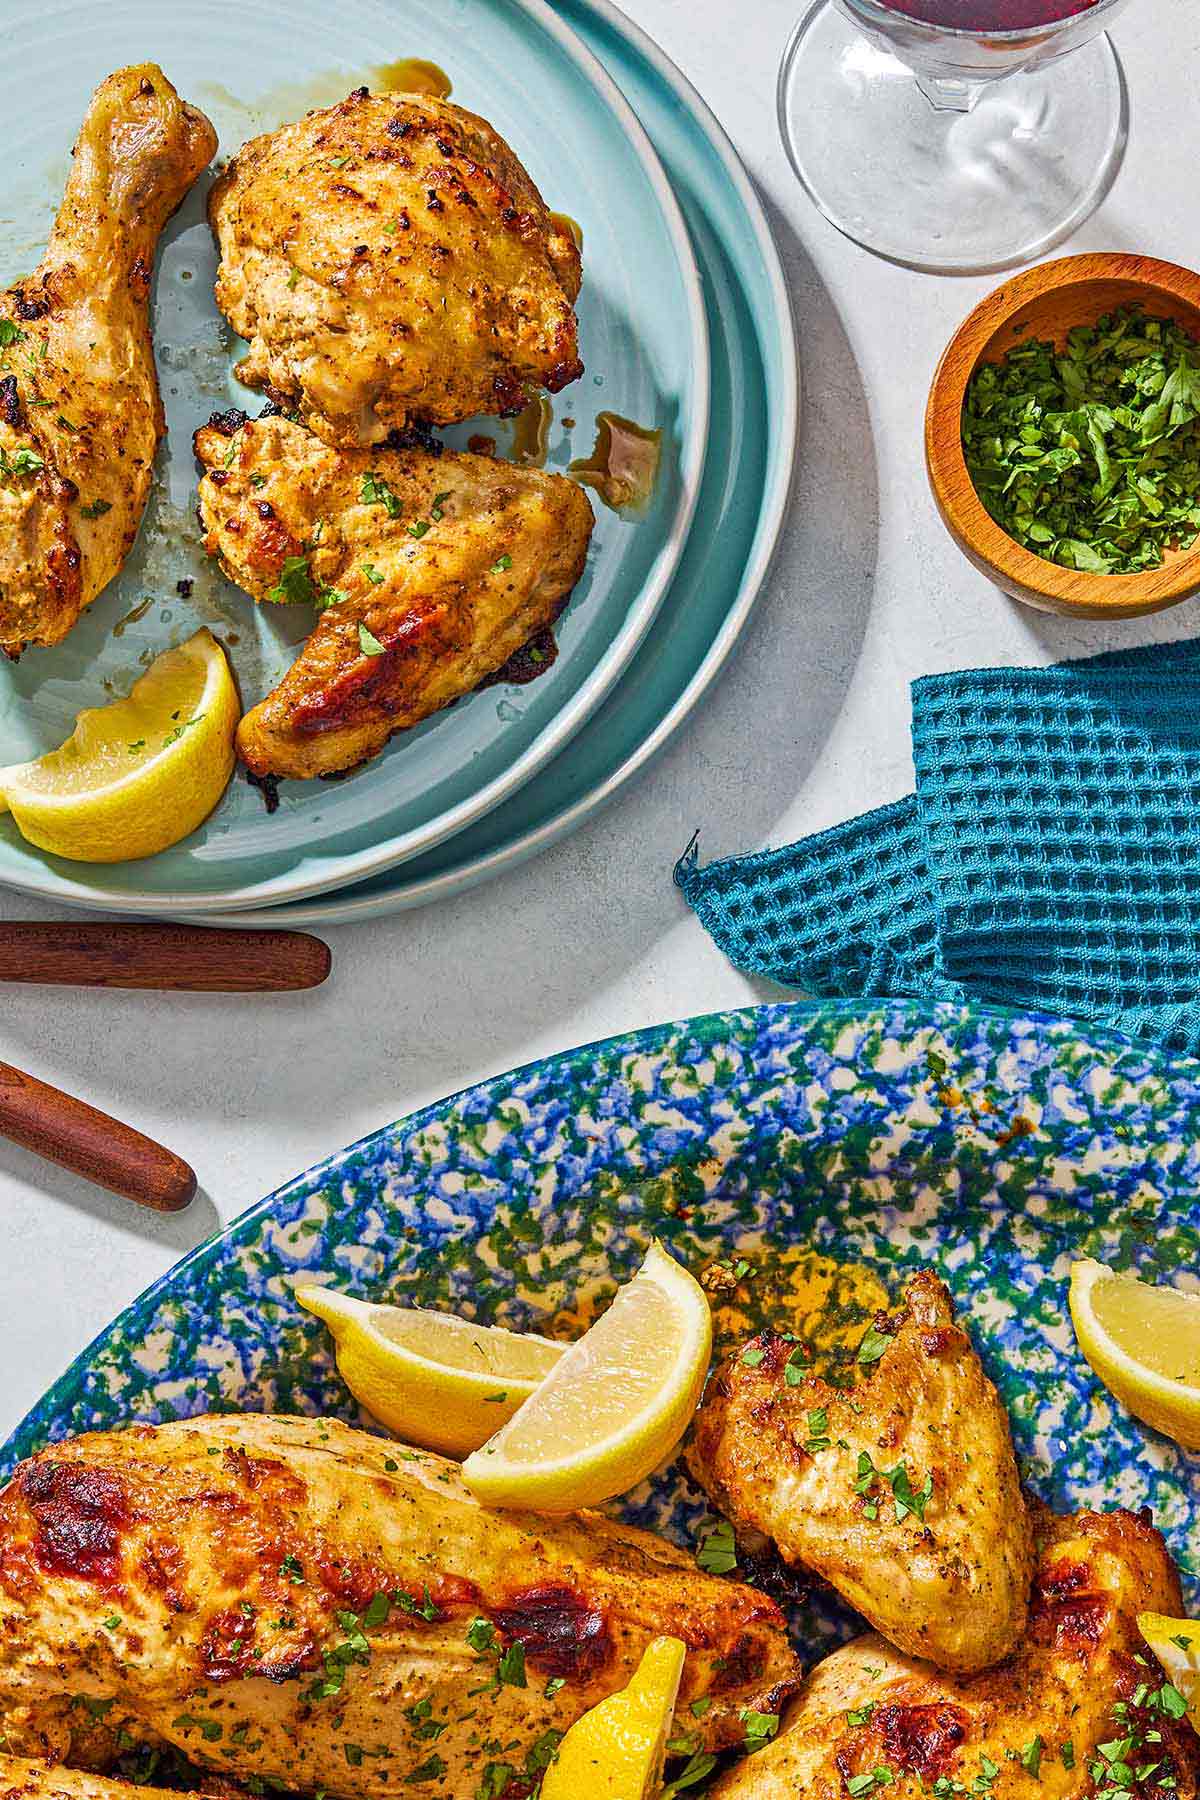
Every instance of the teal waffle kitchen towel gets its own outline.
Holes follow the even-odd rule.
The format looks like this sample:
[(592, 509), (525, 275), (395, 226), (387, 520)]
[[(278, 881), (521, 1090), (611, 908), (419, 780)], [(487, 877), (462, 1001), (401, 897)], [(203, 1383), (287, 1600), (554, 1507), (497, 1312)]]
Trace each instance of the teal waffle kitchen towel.
[(1200, 639), (1038, 669), (986, 669), (922, 678), (911, 687), (915, 794), (784, 849), (701, 865), (693, 842), (674, 876), (703, 924), (736, 965), (816, 994), (966, 997), (1103, 1021), (1129, 1033), (1200, 1054)]

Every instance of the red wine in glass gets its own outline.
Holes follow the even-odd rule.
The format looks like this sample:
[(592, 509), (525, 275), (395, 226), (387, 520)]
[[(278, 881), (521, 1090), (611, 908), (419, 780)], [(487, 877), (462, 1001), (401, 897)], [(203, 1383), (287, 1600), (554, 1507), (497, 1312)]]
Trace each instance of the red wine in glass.
[(886, 8), (936, 26), (984, 34), (1035, 29), (1088, 11), (1097, 0), (878, 0)]

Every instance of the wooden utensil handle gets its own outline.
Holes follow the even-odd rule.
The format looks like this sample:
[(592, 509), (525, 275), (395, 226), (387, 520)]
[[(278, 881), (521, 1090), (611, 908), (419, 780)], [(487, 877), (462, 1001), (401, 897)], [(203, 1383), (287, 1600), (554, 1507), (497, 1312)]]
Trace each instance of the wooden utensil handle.
[(318, 938), (296, 931), (217, 929), (161, 924), (0, 922), (0, 981), (138, 989), (223, 992), (297, 991), (318, 986), (329, 975), (331, 959), (328, 947)]
[(122, 1122), (6, 1063), (0, 1063), (0, 1133), (23, 1147), (141, 1205), (163, 1212), (176, 1211), (188, 1205), (196, 1190), (196, 1176), (190, 1167), (172, 1152)]

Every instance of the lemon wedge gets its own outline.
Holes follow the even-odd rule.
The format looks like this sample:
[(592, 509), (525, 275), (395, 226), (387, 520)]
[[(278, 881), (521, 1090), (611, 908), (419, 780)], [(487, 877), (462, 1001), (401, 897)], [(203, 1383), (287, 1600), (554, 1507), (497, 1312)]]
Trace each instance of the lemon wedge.
[(1200, 1296), (1169, 1287), (1148, 1285), (1090, 1259), (1076, 1262), (1071, 1271), (1069, 1302), (1079, 1346), (1097, 1377), (1132, 1414), (1190, 1450), (1200, 1449)]
[(79, 714), (73, 734), (58, 748), (31, 762), (0, 769), (0, 812), (9, 809), (22, 835), (35, 846), (70, 860), (103, 863), (144, 858), (170, 847), (197, 828), (218, 803), (234, 770), (234, 736), (241, 712), (237, 691), (223, 648), (207, 629), (201, 629), (183, 644), (158, 656), (125, 697)]
[(648, 1800), (659, 1791), (667, 1744), (687, 1647), (678, 1639), (662, 1636), (650, 1642), (630, 1683), (582, 1715), (564, 1736), (541, 1784), (541, 1800), (638, 1800)]
[(325, 1322), (335, 1340), (337, 1368), (356, 1399), (379, 1421), (408, 1442), (459, 1458), (478, 1448), (530, 1396), (563, 1356), (564, 1346), (541, 1337), (484, 1326), (441, 1312), (362, 1301), (325, 1286), (296, 1287), (297, 1302)]
[[(1152, 1613), (1138, 1614), (1137, 1625), (1143, 1638), (1157, 1659), (1170, 1684), (1187, 1704), (1189, 1722), (1200, 1733), (1200, 1623)], [(1178, 1712), (1182, 1710), (1177, 1700), (1172, 1700), (1172, 1710)]]
[(619, 1290), (611, 1306), (582, 1337), (569, 1346), (554, 1369), (508, 1423), (464, 1463), (464, 1478), (479, 1499), (497, 1505), (558, 1512), (598, 1504), (634, 1487), (668, 1457), (684, 1433), (700, 1398), (711, 1356), (712, 1326), (707, 1296), (691, 1275), (654, 1243), (637, 1277)]

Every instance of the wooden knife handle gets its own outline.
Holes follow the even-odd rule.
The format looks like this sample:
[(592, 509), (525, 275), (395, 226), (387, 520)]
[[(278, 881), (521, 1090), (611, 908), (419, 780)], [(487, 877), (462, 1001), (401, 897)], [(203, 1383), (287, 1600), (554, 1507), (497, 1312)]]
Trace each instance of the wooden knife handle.
[(196, 1178), (192, 1169), (172, 1152), (125, 1124), (10, 1065), (0, 1062), (0, 1133), (25, 1148), (139, 1204), (158, 1211), (169, 1212), (185, 1208), (196, 1192)]
[(329, 948), (319, 939), (297, 931), (217, 929), (159, 924), (45, 922), (0, 923), (0, 981), (115, 988), (221, 992), (297, 991), (314, 987), (326, 980), (332, 963)]

